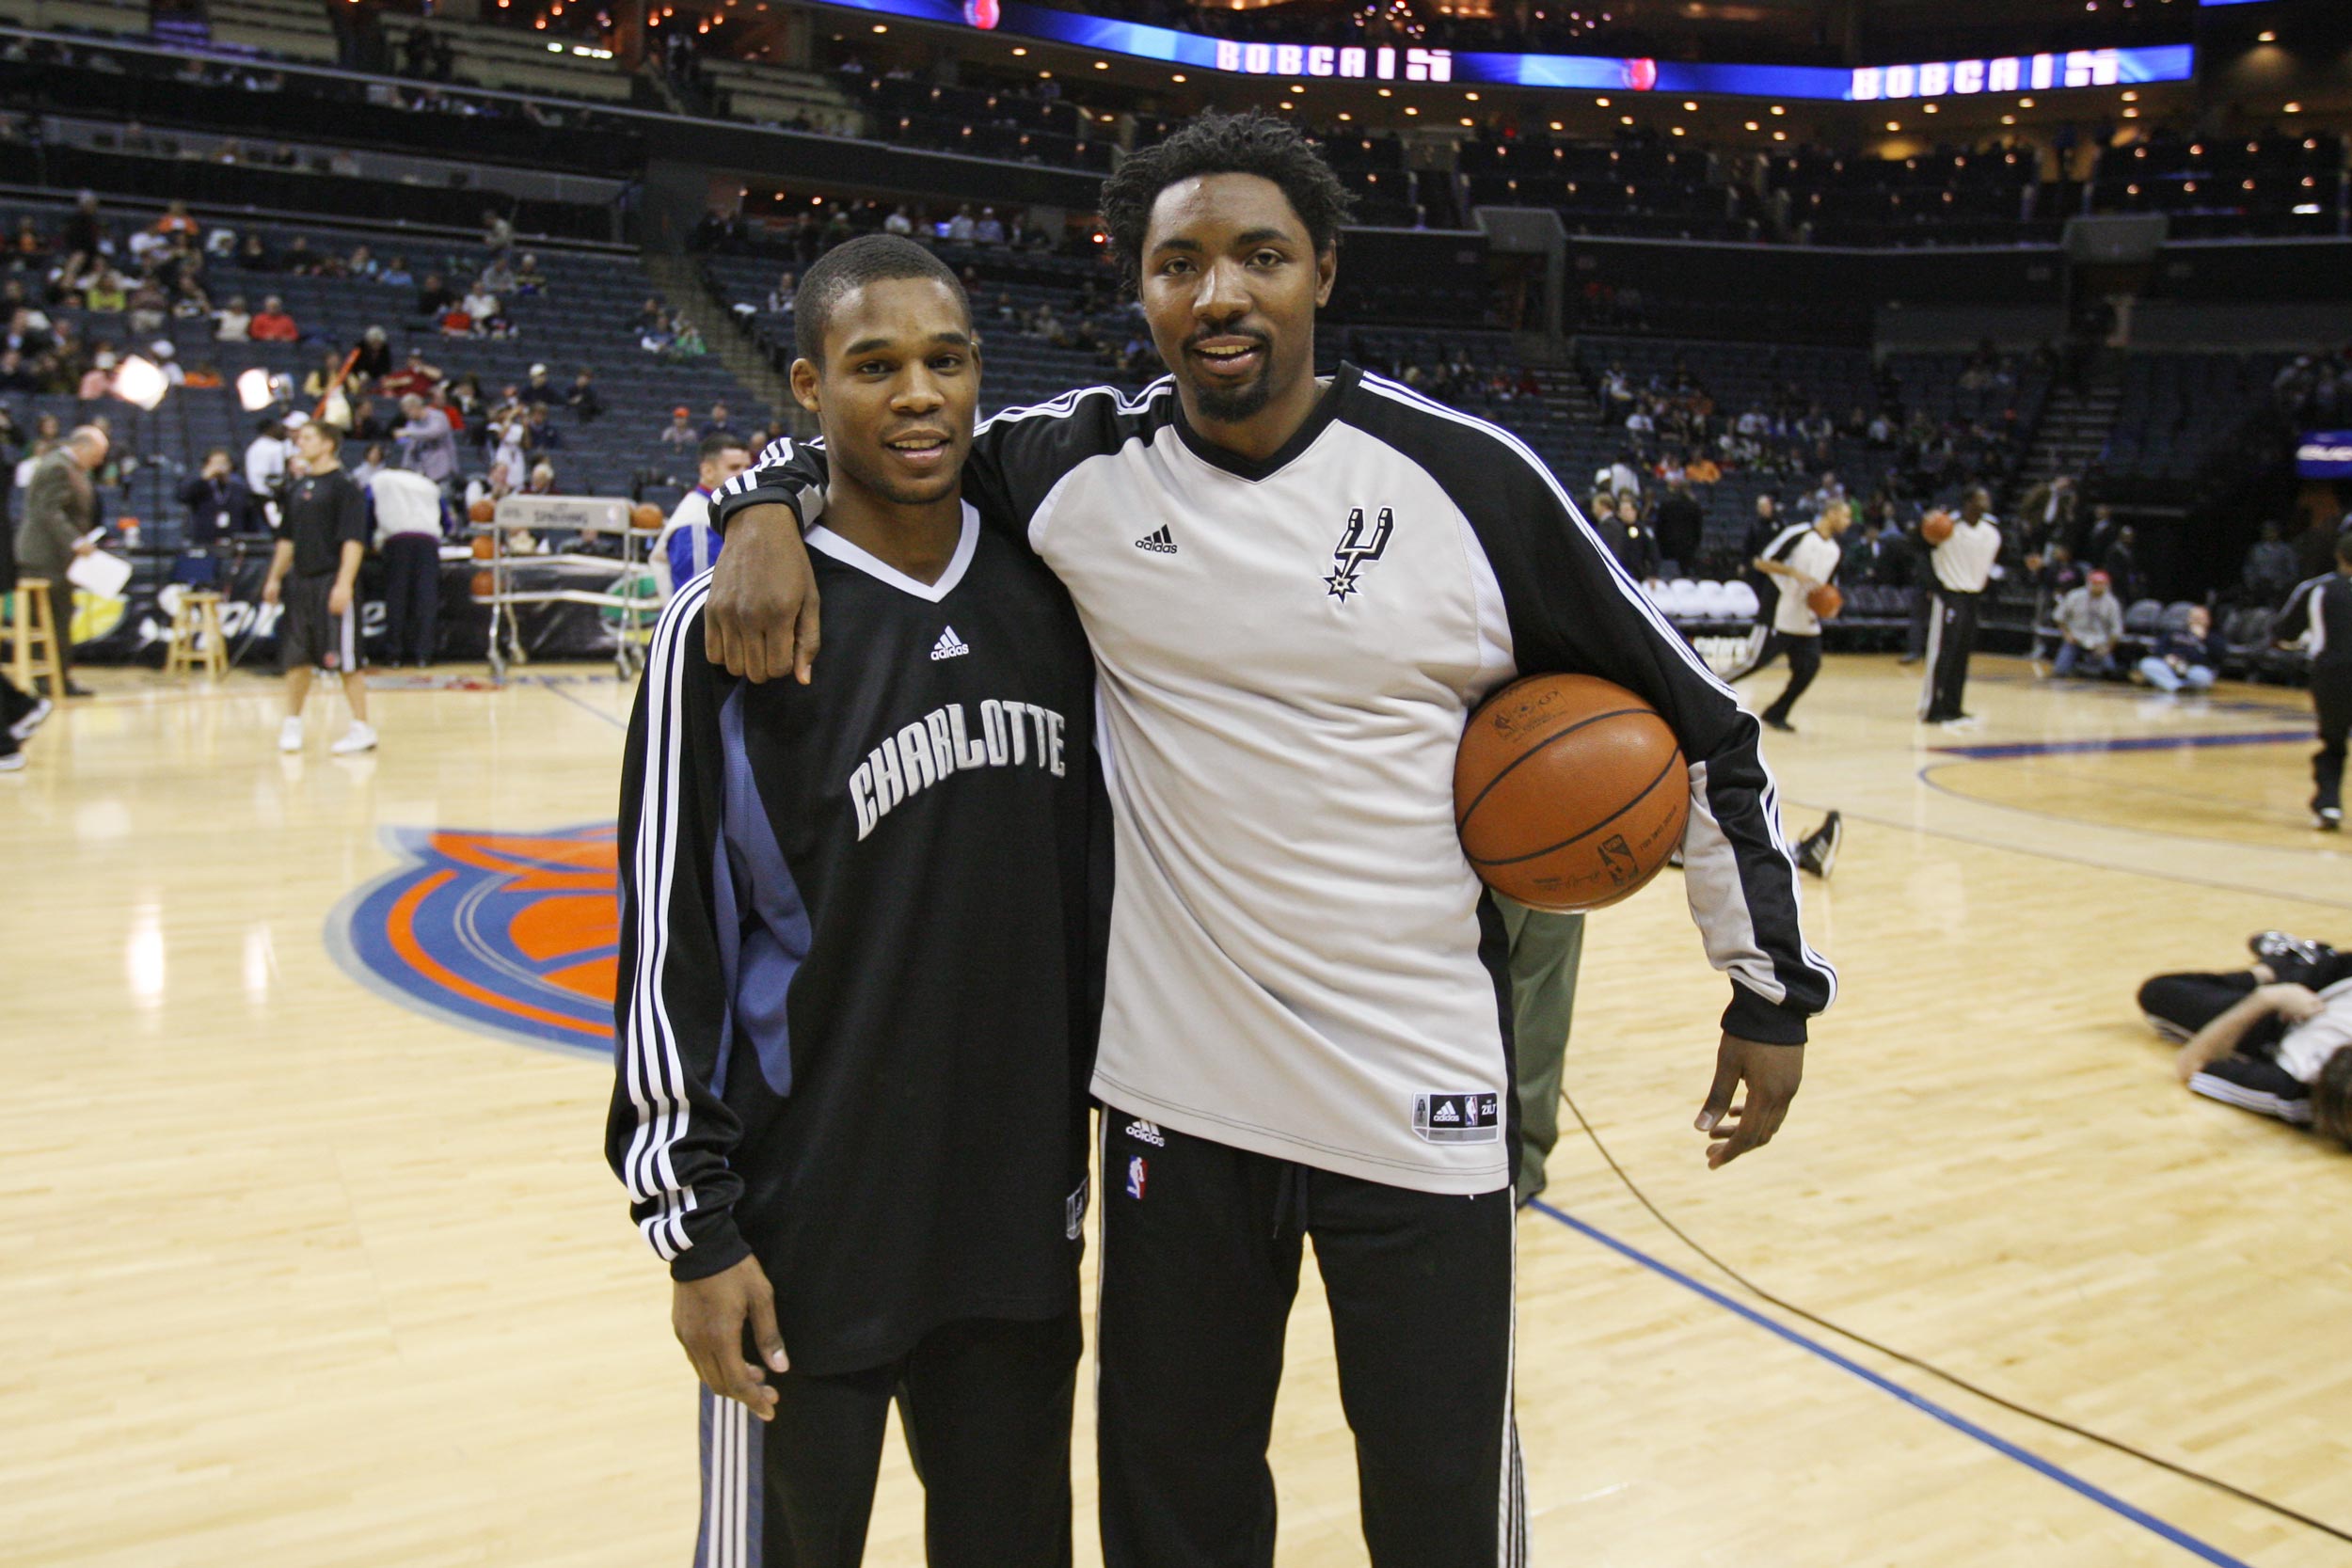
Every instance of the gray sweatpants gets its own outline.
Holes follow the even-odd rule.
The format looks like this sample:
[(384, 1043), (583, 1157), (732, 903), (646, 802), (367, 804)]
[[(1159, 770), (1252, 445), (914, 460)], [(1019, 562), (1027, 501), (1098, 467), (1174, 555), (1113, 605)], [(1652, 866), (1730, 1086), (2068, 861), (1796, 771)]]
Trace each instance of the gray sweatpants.
[(1544, 1190), (1546, 1159), (1557, 1142), (1561, 1082), (1570, 1032), (1584, 927), (1584, 915), (1535, 911), (1497, 895), (1510, 943), (1509, 968), (1513, 988), (1516, 1078), (1519, 1116), (1519, 1143), (1514, 1185), (1516, 1201), (1523, 1203)]

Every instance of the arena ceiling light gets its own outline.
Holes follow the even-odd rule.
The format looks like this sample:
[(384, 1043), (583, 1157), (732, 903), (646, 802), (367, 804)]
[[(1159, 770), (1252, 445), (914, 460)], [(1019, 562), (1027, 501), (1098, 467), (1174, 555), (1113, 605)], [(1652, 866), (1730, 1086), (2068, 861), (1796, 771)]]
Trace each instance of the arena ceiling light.
[(145, 411), (151, 412), (162, 403), (170, 387), (169, 379), (159, 367), (144, 356), (134, 355), (125, 358), (116, 372), (112, 389), (116, 396)]
[(249, 413), (258, 412), (267, 407), (276, 400), (267, 370), (256, 367), (243, 372), (236, 380), (235, 388), (243, 410)]

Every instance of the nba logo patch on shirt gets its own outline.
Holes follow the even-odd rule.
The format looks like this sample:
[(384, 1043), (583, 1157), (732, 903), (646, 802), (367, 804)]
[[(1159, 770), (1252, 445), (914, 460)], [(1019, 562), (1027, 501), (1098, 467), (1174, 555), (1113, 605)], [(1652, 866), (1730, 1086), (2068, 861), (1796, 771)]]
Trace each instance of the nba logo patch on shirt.
[(1486, 1143), (1499, 1141), (1502, 1125), (1499, 1096), (1493, 1092), (1479, 1092), (1422, 1095), (1416, 1099), (1413, 1119), (1414, 1132), (1425, 1142), (1450, 1144)]
[(1065, 1229), (1066, 1239), (1076, 1241), (1081, 1233), (1089, 1197), (1089, 1179), (1083, 1177), (1078, 1186), (1065, 1200)]
[(1141, 1156), (1131, 1156), (1127, 1164), (1126, 1191), (1131, 1198), (1140, 1200), (1144, 1197), (1148, 1172), (1147, 1160)]

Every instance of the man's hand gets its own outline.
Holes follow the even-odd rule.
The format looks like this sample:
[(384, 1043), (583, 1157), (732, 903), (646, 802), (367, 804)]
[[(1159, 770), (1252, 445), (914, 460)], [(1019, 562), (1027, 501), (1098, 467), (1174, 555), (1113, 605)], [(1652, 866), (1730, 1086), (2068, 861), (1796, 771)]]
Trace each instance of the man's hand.
[[(1804, 1049), (1800, 1045), (1767, 1044), (1724, 1034), (1720, 1041), (1716, 1074), (1703, 1108), (1693, 1125), (1709, 1137), (1707, 1158), (1710, 1169), (1720, 1168), (1746, 1152), (1768, 1143), (1778, 1130), (1801, 1084)], [(1744, 1083), (1746, 1097), (1735, 1106), (1735, 1094)]]
[(330, 615), (339, 616), (345, 614), (351, 607), (353, 591), (351, 587), (339, 581), (330, 590), (327, 605)]
[(767, 1370), (741, 1358), (746, 1320), (766, 1368), (781, 1374), (789, 1368), (776, 1319), (772, 1288), (756, 1259), (748, 1256), (730, 1268), (703, 1279), (674, 1284), (673, 1323), (675, 1333), (703, 1384), (718, 1395), (739, 1402), (763, 1421), (773, 1419), (778, 1396), (766, 1384)]
[(795, 514), (782, 502), (746, 507), (730, 521), (706, 604), (707, 657), (755, 684), (788, 674), (808, 685), (819, 641), (819, 598)]
[(2323, 1010), (2326, 1005), (2316, 992), (2305, 985), (2291, 983), (2275, 983), (2260, 988), (2260, 994), (2275, 1013), (2291, 1024), (2306, 1022)]
[(265, 581), (262, 594), (262, 601), (265, 605), (276, 606), (280, 603), (281, 595), (280, 579), (273, 575)]

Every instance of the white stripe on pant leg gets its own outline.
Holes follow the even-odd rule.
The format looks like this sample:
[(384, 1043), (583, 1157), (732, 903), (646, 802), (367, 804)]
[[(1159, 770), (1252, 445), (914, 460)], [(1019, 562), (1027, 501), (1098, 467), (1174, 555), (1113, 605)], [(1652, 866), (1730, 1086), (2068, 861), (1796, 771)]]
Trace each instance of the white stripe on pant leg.
[(731, 1534), (733, 1568), (753, 1568), (748, 1552), (749, 1490), (752, 1481), (749, 1460), (751, 1418), (748, 1406), (730, 1401), (735, 1421), (735, 1491)]
[[(1525, 1568), (1523, 1484), (1518, 1461), (1515, 1407), (1516, 1328), (1516, 1210), (1511, 1227), (1511, 1269), (1506, 1341), (1505, 1386), (1502, 1406), (1502, 1457), (1498, 1526), (1498, 1561), (1502, 1568)], [(1508, 1189), (1502, 1196), (1504, 1202), (1513, 1200)]]
[(356, 673), (358, 669), (356, 635), (357, 606), (355, 590), (355, 604), (341, 616), (340, 643), (342, 661), (342, 673)]
[(1924, 661), (1926, 669), (1925, 682), (1918, 716), (1924, 721), (1932, 710), (1937, 689), (1937, 673), (1941, 656), (1945, 605), (1939, 593), (1931, 595), (1930, 626)]

